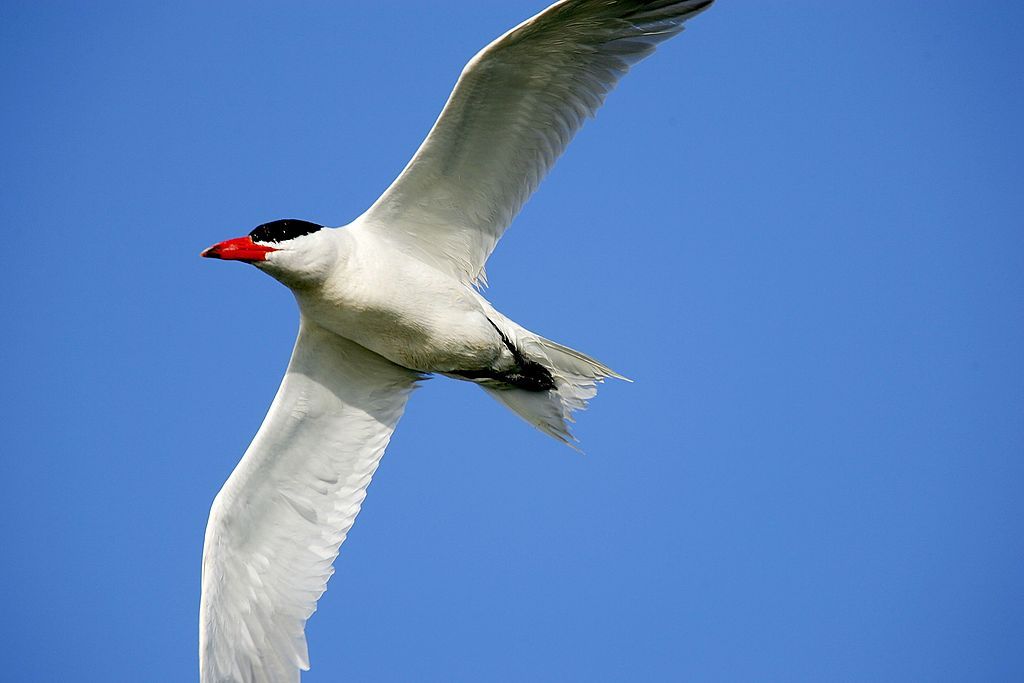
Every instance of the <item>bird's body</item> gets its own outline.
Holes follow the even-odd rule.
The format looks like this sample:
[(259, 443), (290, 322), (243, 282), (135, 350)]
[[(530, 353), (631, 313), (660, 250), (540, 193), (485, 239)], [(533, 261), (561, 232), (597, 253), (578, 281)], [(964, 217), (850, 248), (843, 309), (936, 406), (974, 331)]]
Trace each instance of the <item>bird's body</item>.
[(685, 21), (709, 6), (713, 0), (562, 0), (496, 39), (469, 62), (435, 125), (407, 167), (370, 209), (346, 227), (330, 228), (296, 219), (276, 220), (205, 250), (204, 256), (251, 263), (293, 290), (300, 309), (299, 333), (284, 380), (258, 433), (213, 503), (204, 543), (200, 629), (201, 683), (295, 683), (308, 664), (304, 628), (333, 571), (332, 564), (360, 508), (370, 480), (417, 381), (432, 373), (472, 382), (541, 431), (572, 446), (572, 412), (584, 408), (604, 379), (621, 377), (597, 360), (537, 335), (501, 314), (480, 294), (485, 262), (506, 228), (587, 117), (593, 115), (619, 79), (663, 41), (681, 32)]
[(357, 224), (337, 229), (324, 229), (322, 239), (336, 242), (337, 257), (329, 278), (314, 286), (296, 290), (296, 297), (303, 315), (323, 328), (350, 339), (401, 366), (425, 373), (448, 373), (499, 368), (503, 359), (511, 362), (511, 356), (488, 318), (484, 299), (474, 288), (402, 252), (393, 249)]

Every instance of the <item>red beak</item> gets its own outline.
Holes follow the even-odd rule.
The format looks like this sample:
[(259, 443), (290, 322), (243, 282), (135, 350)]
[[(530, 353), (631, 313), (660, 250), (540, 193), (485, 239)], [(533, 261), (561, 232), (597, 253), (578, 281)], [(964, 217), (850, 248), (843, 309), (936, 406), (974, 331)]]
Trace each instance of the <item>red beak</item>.
[(254, 243), (250, 237), (246, 236), (224, 241), (214, 245), (201, 252), (202, 257), (230, 260), (238, 260), (249, 263), (266, 260), (266, 254), (278, 250), (274, 248)]

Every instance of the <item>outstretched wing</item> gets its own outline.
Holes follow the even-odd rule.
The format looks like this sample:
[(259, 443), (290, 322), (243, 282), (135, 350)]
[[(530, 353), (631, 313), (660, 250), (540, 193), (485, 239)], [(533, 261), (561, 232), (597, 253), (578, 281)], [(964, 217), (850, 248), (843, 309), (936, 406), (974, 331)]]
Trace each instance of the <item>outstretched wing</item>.
[(390, 240), (392, 244), (467, 282), (483, 280), (483, 266), (499, 238), (588, 116), (592, 116), (610, 91), (631, 66), (653, 52), (657, 44), (681, 32), (685, 21), (712, 4), (712, 0), (562, 0), (508, 32), (483, 49), (468, 63), (434, 126), (403, 172), (361, 219), (367, 228)]
[(309, 669), (304, 627), (333, 572), (332, 564), (365, 498), (365, 492), (418, 376), (355, 344), (304, 320), (284, 380), (257, 435), (213, 503), (204, 544), (200, 620), (200, 666), (202, 683), (275, 683), (299, 680), (299, 670)]

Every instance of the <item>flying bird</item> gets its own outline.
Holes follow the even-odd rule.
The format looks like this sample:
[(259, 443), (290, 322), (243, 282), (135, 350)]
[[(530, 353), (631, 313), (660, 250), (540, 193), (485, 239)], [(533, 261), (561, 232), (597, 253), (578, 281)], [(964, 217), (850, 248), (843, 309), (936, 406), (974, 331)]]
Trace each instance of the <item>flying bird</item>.
[(599, 361), (533, 333), (500, 313), (480, 294), (486, 260), (507, 227), (583, 123), (631, 66), (651, 54), (658, 44), (682, 31), (684, 22), (711, 5), (713, 0), (562, 0), (498, 37), (468, 62), (430, 133), (400, 175), (369, 209), (350, 224), (336, 229), (297, 219), (276, 220), (257, 227), (246, 236), (220, 242), (201, 253), (206, 257), (250, 263), (293, 290), (300, 312), (299, 332), (286, 374), (259, 431), (212, 504), (204, 543), (200, 616), (200, 670), (202, 683), (273, 683), (298, 680), (309, 664), (304, 628), (333, 571), (332, 565), (365, 497), (366, 489), (414, 387), (428, 373), (475, 383), (529, 423), (563, 443), (574, 442), (568, 427), (573, 411), (583, 408), (605, 378), (622, 378)]

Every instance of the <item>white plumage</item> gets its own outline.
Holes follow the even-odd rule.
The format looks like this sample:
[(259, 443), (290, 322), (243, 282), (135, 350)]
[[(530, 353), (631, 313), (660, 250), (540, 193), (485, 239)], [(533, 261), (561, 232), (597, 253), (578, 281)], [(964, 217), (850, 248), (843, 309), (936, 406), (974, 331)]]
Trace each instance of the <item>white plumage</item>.
[(519, 25), (486, 46), (467, 64), (435, 125), (403, 172), (362, 218), (379, 235), (394, 242), (397, 248), (413, 250), (429, 263), (461, 279), (474, 281), (481, 277), (485, 261), (509, 224), (585, 121), (592, 116), (629, 67), (652, 53), (659, 43), (681, 32), (685, 21), (710, 5), (712, 0), (658, 0), (644, 1), (564, 0)]
[(203, 562), (200, 644), (203, 681), (298, 682), (300, 669), (309, 668), (303, 627), (333, 572), (332, 564), (359, 510), (368, 485), (417, 379), (417, 374), (393, 364), (374, 353), (304, 320), (284, 380), (265, 420), (242, 460), (214, 501), (207, 530)]
[(304, 628), (326, 586), (339, 548), (358, 513), (368, 485), (415, 384), (427, 372), (475, 382), (535, 427), (571, 445), (568, 421), (596, 392), (598, 382), (618, 375), (596, 360), (536, 335), (496, 311), (473, 286), (484, 281), (484, 263), (508, 225), (574, 135), (630, 66), (650, 54), (658, 43), (680, 32), (686, 20), (710, 5), (712, 0), (563, 0), (498, 38), (469, 62), (434, 127), (404, 171), (371, 208), (351, 225), (334, 229), (294, 220), (275, 221), (208, 249), (203, 255), (252, 263), (293, 290), (301, 312), (300, 331), (287, 372), (263, 425), (213, 504), (205, 538), (200, 617), (200, 666), (202, 683), (273, 683), (296, 680), (309, 665)]

